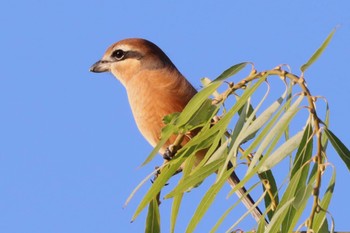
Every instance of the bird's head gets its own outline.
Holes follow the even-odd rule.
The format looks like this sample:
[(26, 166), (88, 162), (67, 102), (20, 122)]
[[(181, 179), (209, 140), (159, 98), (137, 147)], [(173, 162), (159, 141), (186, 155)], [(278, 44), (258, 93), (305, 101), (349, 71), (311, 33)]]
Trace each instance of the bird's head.
[(134, 38), (122, 40), (110, 46), (106, 51), (101, 60), (97, 61), (96, 63), (91, 66), (90, 71), (98, 73), (103, 72), (110, 72), (125, 85), (131, 79), (137, 74), (141, 71), (145, 69), (152, 69), (173, 68), (174, 66), (170, 59), (167, 56), (158, 46), (147, 40), (144, 39)]

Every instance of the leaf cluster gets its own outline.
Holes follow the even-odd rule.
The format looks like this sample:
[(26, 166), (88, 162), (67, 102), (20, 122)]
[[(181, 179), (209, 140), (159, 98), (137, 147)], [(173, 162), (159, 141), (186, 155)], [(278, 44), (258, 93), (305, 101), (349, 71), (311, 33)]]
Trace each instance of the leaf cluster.
[[(188, 192), (202, 183), (210, 176), (215, 174), (215, 181), (205, 193), (193, 215), (188, 221), (186, 232), (193, 232), (208, 211), (230, 175), (237, 168), (244, 169), (243, 179), (227, 194), (228, 198), (241, 187), (246, 186), (249, 194), (253, 189), (260, 193), (257, 203), (263, 202), (265, 206), (264, 215), (268, 221), (261, 219), (253, 228), (260, 232), (290, 232), (303, 229), (321, 233), (334, 227), (333, 218), (327, 218), (328, 209), (334, 190), (336, 174), (327, 157), (327, 146), (329, 142), (350, 170), (350, 152), (329, 128), (329, 109), (327, 103), (325, 115), (322, 119), (316, 112), (317, 98), (310, 93), (305, 81), (305, 72), (322, 53), (334, 35), (334, 30), (310, 59), (301, 68), (300, 76), (291, 73), (279, 66), (270, 70), (259, 72), (249, 63), (240, 63), (229, 68), (213, 81), (202, 79), (204, 88), (196, 94), (183, 111), (165, 118), (166, 125), (163, 129), (161, 139), (144, 163), (145, 165), (152, 160), (171, 135), (178, 135), (181, 140), (188, 131), (196, 130), (200, 132), (177, 151), (173, 159), (162, 165), (159, 169), (160, 173), (141, 201), (133, 216), (134, 220), (148, 205), (148, 214), (146, 224), (146, 232), (160, 232), (159, 195), (163, 188), (184, 163), (184, 168), (177, 185), (162, 197), (172, 200), (170, 224), (170, 232), (174, 232), (184, 196)], [(238, 200), (227, 208), (217, 219), (210, 232), (216, 232), (241, 200)], [(277, 78), (283, 83), (284, 88), (276, 98), (272, 97), (269, 80)], [(227, 79), (240, 74), (251, 65), (249, 73), (239, 82), (227, 84)], [(228, 228), (227, 232), (233, 231), (244, 218), (249, 214), (249, 210)], [(331, 169), (332, 175), (328, 182), (321, 182), (326, 169)], [(205, 157), (198, 165), (195, 161), (195, 154), (205, 152)], [(131, 196), (149, 179), (150, 175), (134, 191)], [(321, 193), (321, 183), (326, 183), (325, 191)], [(221, 87), (226, 87), (226, 91), (218, 92)], [(264, 86), (263, 96), (259, 95)], [(274, 94), (281, 90), (273, 90)], [(298, 119), (302, 116), (302, 124)], [(259, 192), (256, 187), (262, 187)]]

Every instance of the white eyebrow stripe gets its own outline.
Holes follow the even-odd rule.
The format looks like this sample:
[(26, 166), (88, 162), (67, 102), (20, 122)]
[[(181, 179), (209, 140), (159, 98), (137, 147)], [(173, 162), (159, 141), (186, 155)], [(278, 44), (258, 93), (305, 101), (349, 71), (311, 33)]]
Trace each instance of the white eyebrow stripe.
[(128, 45), (122, 44), (123, 45), (119, 45), (114, 48), (114, 52), (115, 51), (119, 49), (122, 50), (126, 52), (128, 51), (135, 50)]

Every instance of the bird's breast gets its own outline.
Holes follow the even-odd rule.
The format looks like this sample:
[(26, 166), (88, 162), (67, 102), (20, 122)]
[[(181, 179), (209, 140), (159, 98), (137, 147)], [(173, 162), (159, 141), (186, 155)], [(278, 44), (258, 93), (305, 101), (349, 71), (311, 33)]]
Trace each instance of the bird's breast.
[(166, 115), (177, 112), (181, 112), (192, 97), (196, 91), (188, 81), (181, 76), (169, 77), (164, 75), (161, 77), (152, 77), (152, 75), (147, 73), (137, 79), (133, 78), (126, 87), (129, 101), (135, 121), (140, 131), (147, 141), (154, 147), (159, 142), (161, 130), (164, 126), (163, 119)]

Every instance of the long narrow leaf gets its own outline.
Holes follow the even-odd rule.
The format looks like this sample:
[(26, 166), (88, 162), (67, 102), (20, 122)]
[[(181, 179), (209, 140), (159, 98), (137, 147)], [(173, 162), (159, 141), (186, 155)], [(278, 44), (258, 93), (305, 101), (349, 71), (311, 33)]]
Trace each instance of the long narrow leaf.
[[(328, 129), (329, 127), (330, 111), (328, 102), (329, 101), (325, 100), (326, 104), (326, 112), (324, 120), (324, 122), (323, 122)], [(323, 146), (324, 150), (326, 150), (328, 145), (328, 137), (326, 137), (323, 133), (322, 135), (322, 148)]]
[[(246, 197), (251, 191), (255, 189), (260, 182), (259, 182), (250, 187), (247, 191), (244, 196), (243, 196), (239, 199), (231, 206), (226, 210), (218, 220), (214, 226), (210, 231), (210, 233), (218, 232), (217, 231), (217, 230), (222, 223), (227, 217), (230, 212), (237, 206), (238, 206), (238, 204), (242, 203), (242, 199)], [(266, 222), (264, 221), (263, 221), (261, 222)]]
[[(251, 122), (255, 119), (256, 119), (256, 114), (259, 109), (266, 99), (268, 95), (270, 87), (269, 84), (266, 93), (257, 106), (252, 112), (249, 116), (247, 120), (245, 122), (243, 121), (242, 120), (245, 120), (245, 115), (240, 114), (240, 116), (239, 120), (236, 125), (236, 126), (240, 123), (242, 123), (240, 127), (235, 127), (235, 128), (231, 136), (231, 140), (232, 139), (234, 143), (233, 143), (229, 152), (228, 157), (231, 158), (231, 163), (232, 161), (233, 166), (237, 166), (236, 165), (232, 160), (234, 160), (237, 156), (237, 152), (240, 146), (244, 141), (248, 139), (248, 136), (254, 137), (257, 130), (253, 132), (249, 132), (249, 134), (246, 133), (250, 127), (251, 124), (255, 124)], [(245, 105), (246, 106), (250, 106), (250, 101)]]
[(289, 123), (295, 115), (299, 110), (299, 105), (305, 96), (301, 95), (298, 98), (285, 113), (281, 118), (275, 125), (267, 135), (262, 142), (257, 150), (256, 154), (252, 160), (247, 172), (247, 173), (251, 171), (258, 161), (266, 147), (271, 143), (269, 150), (266, 152), (265, 156), (268, 156), (269, 154), (277, 143), (279, 139), (282, 135)]
[(350, 152), (349, 150), (329, 129), (325, 128), (324, 132), (325, 132), (328, 138), (336, 151), (346, 165), (349, 170), (350, 170)]
[(189, 151), (184, 155), (180, 157), (177, 157), (170, 161), (168, 166), (166, 166), (162, 169), (161, 173), (157, 178), (148, 191), (144, 196), (136, 210), (132, 218), (132, 221), (136, 219), (136, 218), (145, 207), (153, 200), (173, 174), (177, 171), (180, 166), (188, 156), (188, 154), (189, 154), (193, 153)]
[(214, 200), (216, 196), (221, 189), (224, 184), (233, 171), (233, 169), (228, 169), (224, 174), (218, 182), (211, 186), (202, 199), (192, 218), (191, 219), (189, 224), (186, 230), (186, 232), (193, 232), (201, 219), (209, 208)]
[(284, 143), (269, 156), (267, 160), (263, 163), (258, 171), (260, 173), (269, 170), (279, 163), (281, 161), (289, 154), (297, 148), (302, 138), (304, 131), (299, 132)]
[(218, 166), (224, 161), (223, 159), (219, 159), (205, 166), (200, 169), (197, 169), (195, 173), (186, 177), (186, 179), (177, 186), (174, 189), (163, 198), (170, 198), (182, 193), (186, 191), (190, 188), (202, 182), (204, 179), (218, 170)]
[(305, 183), (304, 186), (298, 185), (297, 192), (295, 196), (295, 200), (293, 204), (290, 208), (288, 213), (285, 218), (282, 224), (282, 232), (292, 232), (300, 219), (305, 210), (305, 208), (312, 194), (313, 188), (314, 183), (308, 183), (305, 188)]
[(317, 60), (324, 51), (328, 45), (332, 38), (336, 30), (334, 28), (331, 33), (330, 33), (326, 39), (322, 44), (307, 62), (301, 67), (301, 71), (304, 72)]
[(134, 189), (129, 196), (125, 202), (124, 207), (126, 207), (130, 201), (139, 189), (147, 182), (149, 182), (149, 181), (154, 175), (156, 171), (160, 171), (158, 170), (160, 169), (165, 165), (163, 165), (160, 167), (155, 171), (154, 171), (144, 178)]
[(247, 63), (241, 63), (231, 67), (225, 71), (217, 78), (213, 81), (206, 87), (199, 92), (191, 99), (182, 112), (179, 117), (177, 123), (179, 126), (183, 125), (190, 120), (193, 115), (200, 107), (203, 103), (203, 102), (207, 100), (212, 93), (216, 91), (216, 90), (221, 84), (225, 79), (235, 74), (245, 67)]
[(279, 205), (282, 206), (275, 212), (274, 216), (271, 221), (267, 227), (265, 231), (266, 233), (273, 232), (271, 233), (280, 232), (281, 222), (282, 224), (283, 219), (287, 212), (289, 207), (291, 206), (294, 200), (294, 197), (290, 199), (286, 202)]
[[(201, 79), (201, 84), (202, 82), (203, 87), (206, 87), (213, 81), (206, 77)], [(212, 94), (214, 97), (215, 98), (219, 96), (220, 95), (218, 91), (217, 90), (212, 93)]]
[(285, 98), (286, 93), (285, 91), (281, 97), (280, 97), (272, 104), (259, 116), (251, 123), (247, 129), (243, 131), (242, 135), (240, 135), (240, 139), (241, 138), (239, 141), (245, 141), (251, 138), (251, 136), (255, 134), (258, 130), (260, 130), (263, 125), (270, 120), (272, 116), (277, 110), (281, 105), (283, 101)]
[(161, 135), (161, 139), (154, 149), (152, 151), (150, 154), (142, 164), (141, 166), (143, 166), (149, 163), (159, 152), (159, 151), (161, 148), (171, 136), (174, 133), (175, 129), (173, 125), (166, 125), (162, 130)]
[(170, 232), (173, 233), (175, 232), (176, 221), (178, 216), (179, 211), (182, 199), (183, 199), (184, 194), (182, 193), (183, 194), (179, 194), (174, 197), (173, 200), (171, 211), (171, 219), (170, 228)]
[[(266, 136), (270, 131), (273, 127), (282, 113), (283, 112), (283, 108), (280, 108), (275, 114), (274, 116), (270, 116), (273, 118), (270, 118), (268, 123), (267, 124), (256, 137), (255, 139), (249, 146), (245, 151), (242, 156), (242, 158), (246, 158), (252, 151), (256, 149), (257, 146), (264, 140), (265, 140)], [(289, 102), (287, 101), (288, 102), (284, 104), (286, 104)]]
[[(333, 173), (327, 188), (326, 192), (323, 197), (321, 202), (320, 203), (321, 210), (315, 217), (314, 222), (314, 227), (321, 226), (324, 221), (326, 221), (326, 212), (330, 203), (331, 199), (333, 195), (335, 185), (336, 177), (336, 171), (334, 167), (333, 169)], [(321, 229), (315, 228), (315, 232), (320, 232)]]
[[(305, 129), (303, 137), (300, 143), (300, 145), (296, 154), (295, 159), (291, 173), (291, 177), (293, 177), (296, 172), (302, 167), (302, 165), (309, 161), (312, 155), (313, 145), (313, 139), (312, 134), (313, 136), (313, 131), (311, 123), (308, 123)], [(309, 170), (307, 169), (305, 172), (307, 176)], [(309, 165), (305, 167), (309, 168)], [(306, 178), (305, 176), (305, 180), (306, 182)]]
[(248, 63), (246, 62), (242, 62), (244, 63), (240, 63), (232, 66), (223, 72), (220, 76), (216, 78), (213, 82), (222, 81), (223, 81), (229, 77), (233, 76), (234, 75), (244, 68)]
[[(293, 206), (290, 206), (284, 216), (281, 216), (282, 227), (285, 230), (290, 228), (297, 223), (299, 216), (303, 213), (299, 212), (304, 209), (297, 206), (303, 207), (311, 196), (310, 195), (316, 177), (315, 173), (311, 173), (308, 182), (306, 186), (305, 183), (301, 184), (301, 178), (303, 174), (305, 163), (295, 174), (292, 178), (287, 188), (281, 199), (280, 204), (275, 211), (278, 211), (284, 203), (288, 202), (292, 197), (297, 199), (293, 202)], [(303, 190), (307, 190), (306, 195), (303, 196), (299, 195), (305, 191)], [(287, 221), (286, 218), (290, 218)]]
[[(279, 199), (278, 190), (275, 178), (274, 177), (271, 170), (266, 170), (268, 171), (262, 172), (263, 173), (259, 174), (259, 178), (262, 180), (264, 180), (268, 181), (268, 182), (271, 194), (272, 192), (273, 197), (272, 197), (275, 204), (278, 205), (279, 203)], [(272, 199), (271, 199), (270, 195), (265, 195), (265, 199), (264, 197), (265, 203), (264, 201), (266, 209), (268, 209), (272, 203)], [(273, 216), (274, 212), (274, 210), (272, 210), (267, 213), (269, 220), (271, 220)], [(265, 192), (265, 187), (263, 184), (262, 186)]]
[[(296, 185), (295, 190), (299, 190), (299, 192), (306, 190), (311, 192), (312, 188), (312, 183), (308, 184), (307, 188), (305, 188), (306, 183), (309, 172), (309, 166), (310, 168), (309, 162), (312, 155), (313, 142), (312, 138), (313, 132), (312, 127), (309, 122), (305, 128), (303, 137), (301, 141), (297, 152), (295, 156), (295, 160), (293, 165), (291, 169), (291, 178), (293, 178), (295, 174), (299, 171), (300, 174), (299, 181)], [(293, 230), (297, 221), (305, 208), (298, 207), (298, 209), (294, 204), (289, 210), (289, 212), (282, 224), (282, 230), (289, 232), (289, 230)], [(306, 197), (301, 203), (306, 205), (307, 201)]]
[[(175, 228), (178, 215), (182, 199), (184, 195), (185, 194), (181, 193), (175, 196), (174, 196), (171, 209), (170, 224), (170, 232), (173, 233), (175, 232)], [(185, 161), (185, 165), (182, 173), (183, 175), (179, 182), (180, 185), (185, 179), (191, 171), (193, 167), (196, 157), (194, 156), (192, 156)]]
[(203, 89), (194, 96), (192, 98), (179, 116), (176, 122), (176, 125), (180, 126), (184, 125), (190, 120), (197, 110), (201, 107), (204, 102), (208, 100), (209, 96), (221, 85), (221, 82), (213, 82), (205, 88)]
[[(252, 207), (248, 210), (233, 224), (226, 232), (227, 233), (232, 232), (235, 227), (247, 216), (251, 213), (254, 208), (256, 208), (256, 206), (264, 199), (264, 195), (265, 196), (267, 191), (265, 191)], [(263, 219), (262, 221), (264, 221)]]
[[(247, 89), (243, 94), (239, 100), (235, 104), (227, 113), (219, 122), (223, 121), (226, 123), (226, 127), (227, 126), (233, 117), (241, 107), (245, 104), (248, 99), (257, 89), (265, 80), (267, 76), (267, 73), (266, 75), (260, 78), (252, 87)], [(227, 158), (223, 166), (223, 167), (227, 167), (231, 158), (229, 157), (227, 157)], [(224, 169), (222, 169), (222, 172), (219, 172), (219, 178), (222, 176)]]
[(150, 202), (147, 216), (146, 221), (146, 227), (145, 232), (148, 233), (160, 233), (160, 218), (158, 202), (157, 202), (156, 198)]

